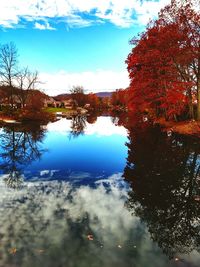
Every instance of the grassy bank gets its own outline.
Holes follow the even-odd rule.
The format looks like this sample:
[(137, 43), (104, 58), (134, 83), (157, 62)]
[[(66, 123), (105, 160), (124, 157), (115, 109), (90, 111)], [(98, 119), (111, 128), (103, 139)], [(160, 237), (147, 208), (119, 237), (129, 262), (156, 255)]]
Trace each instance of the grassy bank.
[(66, 113), (74, 111), (71, 109), (61, 108), (47, 107), (49, 108), (45, 108), (44, 111), (46, 112), (53, 113), (62, 112)]

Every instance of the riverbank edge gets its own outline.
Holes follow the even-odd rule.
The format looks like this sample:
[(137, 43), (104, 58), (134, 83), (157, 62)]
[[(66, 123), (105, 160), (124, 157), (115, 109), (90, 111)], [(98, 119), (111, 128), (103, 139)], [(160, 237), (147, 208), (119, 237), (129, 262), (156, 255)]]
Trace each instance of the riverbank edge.
[(194, 120), (179, 122), (167, 121), (163, 119), (159, 119), (154, 122), (155, 124), (159, 124), (162, 127), (163, 131), (175, 133), (187, 136), (197, 137), (200, 138), (200, 122), (194, 121)]
[[(56, 115), (59, 115), (66, 118), (70, 118), (74, 116), (81, 115), (86, 115), (88, 112), (89, 111), (83, 108), (77, 108), (76, 110), (61, 108), (52, 108), (50, 109), (43, 109), (41, 115), (42, 113), (45, 114), (54, 115), (54, 117), (49, 118), (49, 121), (53, 121), (56, 120)], [(39, 116), (37, 119), (28, 117), (29, 118), (23, 117), (20, 118), (19, 113), (16, 117), (16, 113), (15, 115), (12, 115), (0, 114), (0, 122), (9, 123), (21, 123), (29, 121), (33, 121), (40, 122), (44, 121), (43, 116), (40, 118)]]

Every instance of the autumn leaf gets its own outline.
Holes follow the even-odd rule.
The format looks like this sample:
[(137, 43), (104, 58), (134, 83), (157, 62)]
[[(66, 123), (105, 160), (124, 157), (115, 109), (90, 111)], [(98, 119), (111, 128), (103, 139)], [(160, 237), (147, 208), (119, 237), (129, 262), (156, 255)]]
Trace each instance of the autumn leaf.
[(87, 238), (89, 241), (93, 241), (94, 240), (93, 235), (89, 234), (88, 236), (87, 234)]
[(11, 248), (10, 250), (9, 248), (9, 253), (13, 255), (15, 255), (17, 251), (17, 249), (15, 248)]

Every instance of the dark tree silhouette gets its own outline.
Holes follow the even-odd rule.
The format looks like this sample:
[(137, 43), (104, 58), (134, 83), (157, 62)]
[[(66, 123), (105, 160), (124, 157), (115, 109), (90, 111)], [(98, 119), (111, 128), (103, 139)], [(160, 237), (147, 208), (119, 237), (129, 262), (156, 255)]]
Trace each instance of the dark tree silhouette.
[(176, 253), (188, 253), (194, 249), (199, 250), (200, 246), (200, 240), (199, 236), (200, 228), (200, 211), (199, 206), (200, 202), (200, 145), (198, 141), (178, 136), (169, 136), (165, 133), (160, 133), (160, 129), (156, 128), (148, 127), (141, 129), (135, 129), (130, 132), (128, 147), (128, 153), (127, 164), (124, 173), (125, 179), (130, 182), (132, 190), (129, 194), (129, 199), (127, 203), (128, 208), (146, 224), (153, 241), (157, 242), (159, 246), (170, 258), (175, 256)]

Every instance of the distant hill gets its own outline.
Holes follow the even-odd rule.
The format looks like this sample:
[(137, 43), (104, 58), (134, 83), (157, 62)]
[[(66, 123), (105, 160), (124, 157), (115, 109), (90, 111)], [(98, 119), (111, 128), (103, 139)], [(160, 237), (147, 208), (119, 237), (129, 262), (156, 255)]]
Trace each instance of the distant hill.
[[(59, 95), (53, 97), (53, 98), (58, 101), (66, 100), (70, 98), (70, 94), (61, 94)], [(99, 93), (94, 93), (99, 97), (103, 97), (101, 98), (107, 97), (111, 97), (112, 93), (113, 92), (97, 92)]]
[(113, 92), (100, 92), (95, 94), (99, 97), (111, 97), (111, 96)]
[(53, 97), (53, 98), (58, 101), (61, 101), (70, 99), (70, 94), (61, 94), (59, 95)]

